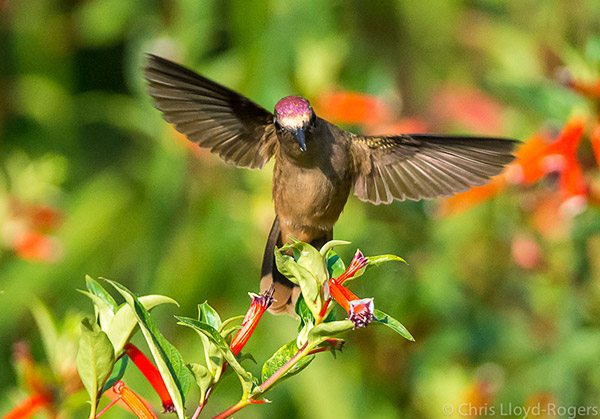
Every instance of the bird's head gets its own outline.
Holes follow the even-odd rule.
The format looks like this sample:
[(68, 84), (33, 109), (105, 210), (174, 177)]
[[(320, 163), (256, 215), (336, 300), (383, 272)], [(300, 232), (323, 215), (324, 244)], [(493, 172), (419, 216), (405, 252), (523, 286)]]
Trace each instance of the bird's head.
[(305, 133), (307, 129), (314, 123), (315, 115), (309, 102), (305, 99), (298, 96), (288, 96), (279, 100), (275, 107), (275, 124), (278, 131), (281, 130), (286, 131), (292, 134), (298, 143), (302, 152), (306, 151), (306, 142)]

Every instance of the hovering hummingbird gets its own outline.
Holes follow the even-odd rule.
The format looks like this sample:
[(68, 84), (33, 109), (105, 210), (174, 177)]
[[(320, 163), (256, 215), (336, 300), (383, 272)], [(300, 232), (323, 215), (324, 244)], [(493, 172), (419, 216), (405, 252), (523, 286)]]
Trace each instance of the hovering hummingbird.
[(171, 61), (149, 54), (145, 74), (156, 109), (162, 112), (165, 119), (190, 140), (218, 155), (227, 163), (243, 168), (262, 169), (272, 156), (274, 160), (272, 195), (276, 215), (268, 237), (262, 264), (261, 290), (275, 286), (274, 303), (270, 310), (275, 313), (289, 312), (294, 315), (294, 305), (300, 290), (276, 270), (273, 250), (294, 238), (319, 248), (333, 237), (333, 226), (340, 216), (352, 188), (359, 199), (376, 205), (406, 200), (418, 200), (449, 196), (486, 183), (514, 158), (512, 153), (516, 140), (497, 138), (421, 134), (404, 134), (392, 136), (367, 136), (352, 134), (317, 116), (307, 100), (298, 96), (288, 96), (278, 101), (273, 114), (244, 96)]

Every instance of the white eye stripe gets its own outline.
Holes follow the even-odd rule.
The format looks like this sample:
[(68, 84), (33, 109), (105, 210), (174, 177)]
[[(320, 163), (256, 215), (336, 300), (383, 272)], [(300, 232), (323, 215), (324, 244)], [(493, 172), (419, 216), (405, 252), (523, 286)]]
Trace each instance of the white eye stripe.
[(310, 121), (310, 116), (307, 112), (302, 114), (288, 117), (284, 116), (279, 118), (279, 121), (282, 126), (288, 129), (298, 129), (304, 126)]

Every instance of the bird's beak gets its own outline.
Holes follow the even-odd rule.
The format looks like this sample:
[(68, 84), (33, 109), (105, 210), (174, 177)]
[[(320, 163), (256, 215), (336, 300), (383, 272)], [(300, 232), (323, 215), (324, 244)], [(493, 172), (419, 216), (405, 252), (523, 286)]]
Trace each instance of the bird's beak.
[(306, 151), (305, 133), (305, 129), (306, 128), (302, 127), (292, 131), (292, 132), (294, 136), (299, 144), (301, 151), (304, 152)]

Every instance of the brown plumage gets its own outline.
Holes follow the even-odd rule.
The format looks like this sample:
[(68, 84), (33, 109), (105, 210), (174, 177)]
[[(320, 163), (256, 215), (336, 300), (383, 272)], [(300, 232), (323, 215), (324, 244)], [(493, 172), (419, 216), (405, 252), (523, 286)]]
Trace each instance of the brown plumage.
[(275, 302), (270, 310), (277, 313), (294, 311), (294, 304), (299, 291), (275, 269), (273, 249), (294, 238), (319, 247), (333, 238), (333, 227), (343, 209), (352, 188), (359, 199), (377, 205), (394, 201), (429, 199), (448, 196), (485, 183), (513, 159), (512, 152), (516, 142), (510, 139), (419, 134), (406, 134), (394, 136), (361, 136), (346, 131), (318, 117), (305, 99), (290, 95), (277, 103), (274, 114), (234, 91), (201, 76), (177, 64), (150, 54), (145, 74), (155, 105), (175, 128), (201, 147), (208, 148), (233, 166), (255, 169), (261, 169), (272, 156), (275, 160), (272, 191), (276, 216), (266, 245), (261, 274), (261, 290), (275, 283)]

